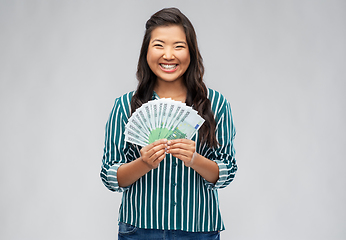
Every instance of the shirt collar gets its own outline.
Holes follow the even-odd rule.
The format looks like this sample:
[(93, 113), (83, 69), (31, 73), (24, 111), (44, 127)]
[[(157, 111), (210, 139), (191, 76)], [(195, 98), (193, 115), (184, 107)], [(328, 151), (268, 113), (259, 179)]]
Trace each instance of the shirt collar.
[(160, 99), (160, 98), (156, 92), (154, 90), (153, 93), (152, 100), (155, 100)]

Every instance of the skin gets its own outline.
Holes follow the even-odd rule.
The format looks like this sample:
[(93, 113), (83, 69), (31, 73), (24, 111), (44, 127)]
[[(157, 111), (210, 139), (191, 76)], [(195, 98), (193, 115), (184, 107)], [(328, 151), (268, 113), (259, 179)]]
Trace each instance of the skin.
[[(186, 88), (183, 79), (183, 75), (186, 71), (190, 63), (190, 57), (189, 50), (184, 31), (181, 26), (173, 25), (155, 28), (152, 33), (147, 55), (147, 61), (150, 68), (157, 77), (155, 91), (160, 97), (168, 97), (185, 102), (186, 94)], [(161, 64), (176, 65), (178, 66), (171, 72), (164, 71), (160, 65)]]
[[(189, 50), (184, 31), (182, 27), (177, 25), (170, 25), (155, 28), (152, 32), (150, 42), (148, 48), (147, 61), (149, 66), (157, 77), (154, 89), (160, 98), (171, 98), (175, 100), (185, 102), (186, 98), (187, 90), (183, 80), (183, 75), (187, 69), (190, 63), (190, 57)], [(119, 186), (125, 187), (130, 185), (148, 172), (158, 167), (160, 163), (165, 157), (166, 154), (170, 154), (184, 162), (185, 167), (191, 167), (205, 179), (212, 183), (216, 183), (219, 177), (219, 169), (217, 163), (202, 156), (195, 151), (196, 145), (194, 141), (187, 139), (179, 139), (171, 140), (161, 139), (140, 149), (141, 157), (131, 162), (122, 165), (118, 168), (117, 175)], [(165, 69), (159, 64), (176, 65), (174, 69)]]

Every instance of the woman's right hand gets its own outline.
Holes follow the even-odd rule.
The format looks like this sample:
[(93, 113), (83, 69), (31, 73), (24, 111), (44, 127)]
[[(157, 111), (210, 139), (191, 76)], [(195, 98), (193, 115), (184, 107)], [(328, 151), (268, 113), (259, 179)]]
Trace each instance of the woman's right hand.
[(158, 167), (160, 162), (165, 158), (166, 151), (167, 145), (167, 139), (162, 139), (154, 142), (144, 147), (140, 150), (141, 156), (141, 160), (145, 163), (151, 168), (149, 169), (154, 169)]
[(119, 167), (117, 171), (117, 175), (118, 183), (120, 187), (126, 187), (132, 184), (136, 181), (141, 177), (151, 170), (158, 167), (159, 163), (165, 158), (165, 153), (167, 146), (167, 139), (162, 139), (155, 142), (144, 147), (140, 151), (141, 157), (133, 161), (123, 164)]

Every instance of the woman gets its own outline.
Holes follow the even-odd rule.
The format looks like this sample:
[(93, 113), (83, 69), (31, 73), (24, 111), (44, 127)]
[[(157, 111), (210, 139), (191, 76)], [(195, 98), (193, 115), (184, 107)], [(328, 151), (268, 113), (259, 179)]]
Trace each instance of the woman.
[[(137, 76), (139, 83), (136, 91), (128, 93), (116, 99), (115, 104), (106, 125), (104, 156), (102, 164), (101, 177), (106, 187), (113, 191), (124, 192), (119, 212), (119, 239), (219, 239), (219, 234), (224, 228), (219, 209), (217, 189), (227, 186), (233, 179), (237, 170), (237, 166), (234, 157), (233, 139), (235, 135), (229, 102), (218, 92), (207, 88), (203, 82), (204, 67), (197, 43), (195, 31), (188, 18), (175, 8), (166, 8), (156, 13), (146, 22), (146, 30), (142, 45), (138, 63)], [(124, 129), (129, 117), (139, 107), (151, 99), (168, 98), (183, 102), (192, 107), (206, 120), (192, 140), (186, 139), (167, 140), (161, 139), (142, 148), (124, 141)]]

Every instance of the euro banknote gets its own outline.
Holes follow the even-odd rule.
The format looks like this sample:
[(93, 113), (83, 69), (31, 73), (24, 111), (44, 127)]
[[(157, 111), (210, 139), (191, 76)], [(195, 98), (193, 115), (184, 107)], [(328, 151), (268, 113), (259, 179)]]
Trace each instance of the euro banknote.
[(152, 100), (144, 104), (135, 111), (128, 120), (128, 122), (125, 127), (125, 141), (141, 146), (145, 146), (160, 139), (177, 139), (182, 138), (191, 139), (202, 125), (204, 123), (204, 119), (192, 107), (188, 106), (184, 103), (167, 98), (160, 98), (162, 99)]

